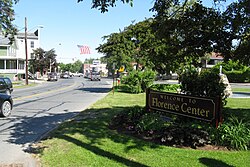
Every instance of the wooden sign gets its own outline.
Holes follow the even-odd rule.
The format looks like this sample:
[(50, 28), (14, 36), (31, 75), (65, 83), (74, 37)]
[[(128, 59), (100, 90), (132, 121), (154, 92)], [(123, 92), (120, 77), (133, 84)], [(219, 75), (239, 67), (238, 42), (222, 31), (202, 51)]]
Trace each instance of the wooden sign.
[(209, 98), (190, 96), (182, 94), (178, 94), (165, 92), (161, 92), (148, 89), (147, 91), (146, 100), (146, 106), (149, 111), (154, 111), (164, 113), (170, 113), (183, 116), (201, 120), (209, 122), (215, 122), (217, 128), (219, 122), (221, 122), (221, 99), (220, 97), (216, 98)]

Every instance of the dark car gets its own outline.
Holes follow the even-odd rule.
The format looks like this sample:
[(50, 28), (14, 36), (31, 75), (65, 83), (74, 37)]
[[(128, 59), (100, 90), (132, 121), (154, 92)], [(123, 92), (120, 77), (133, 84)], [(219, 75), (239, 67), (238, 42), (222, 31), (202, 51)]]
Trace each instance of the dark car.
[(48, 74), (48, 81), (57, 81), (58, 80), (58, 76), (57, 73), (53, 72), (52, 72)]
[(7, 78), (3, 77), (5, 78), (0, 78), (0, 93), (4, 93), (8, 95), (10, 95), (13, 91), (13, 87), (12, 83), (10, 79), (6, 77)]
[(10, 95), (5, 94), (1, 93), (0, 94), (0, 116), (6, 117), (10, 115), (11, 113), (11, 111), (13, 107), (13, 101)]

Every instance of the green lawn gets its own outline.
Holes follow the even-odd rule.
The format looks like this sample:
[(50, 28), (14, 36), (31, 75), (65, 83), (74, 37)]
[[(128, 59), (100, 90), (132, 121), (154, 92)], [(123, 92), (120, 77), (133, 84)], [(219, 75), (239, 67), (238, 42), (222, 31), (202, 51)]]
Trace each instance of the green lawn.
[[(108, 128), (108, 124), (111, 118), (117, 113), (126, 109), (127, 107), (136, 105), (145, 106), (145, 94), (129, 94), (116, 92), (115, 94), (111, 93), (103, 99), (99, 101), (90, 108), (84, 111), (77, 117), (64, 123), (45, 140), (39, 143), (40, 149), (38, 154), (43, 167), (48, 167), (74, 166), (81, 167), (91, 166), (96, 167), (117, 167), (121, 166), (142, 167), (157, 167), (200, 166), (227, 167), (234, 166), (241, 167), (249, 166), (250, 162), (250, 151), (208, 151), (168, 147), (147, 142), (141, 140), (124, 134), (120, 134), (115, 131)], [(244, 115), (249, 118), (250, 108), (249, 99), (228, 99), (227, 111), (236, 112), (240, 110), (248, 114)]]
[(232, 88), (232, 91), (235, 92), (246, 92), (250, 93), (250, 88)]
[(26, 85), (24, 81), (15, 81), (14, 83), (13, 81), (13, 86), (14, 90), (16, 88), (24, 88), (28, 87), (35, 86), (38, 84), (36, 83), (35, 83), (32, 81), (27, 84), (29, 85)]

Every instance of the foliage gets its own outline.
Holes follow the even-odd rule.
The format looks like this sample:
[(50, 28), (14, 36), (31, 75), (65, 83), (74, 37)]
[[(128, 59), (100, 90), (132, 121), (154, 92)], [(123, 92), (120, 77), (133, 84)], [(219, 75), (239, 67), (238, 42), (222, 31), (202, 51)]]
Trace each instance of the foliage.
[(230, 4), (223, 10), (215, 6), (212, 8), (202, 6), (202, 1), (174, 1), (156, 0), (153, 10), (156, 12), (155, 20), (155, 28), (159, 37), (167, 40), (170, 45), (175, 46), (177, 58), (179, 54), (182, 58), (188, 56), (194, 60), (205, 55), (205, 54), (213, 51), (222, 54), (226, 60), (232, 59), (239, 60), (244, 64), (249, 65), (250, 55), (249, 46), (250, 42), (249, 37), (250, 32), (249, 25), (250, 21), (249, 0), (241, 0)]
[[(215, 8), (211, 8), (203, 6), (201, 1), (174, 1), (156, 0), (152, 10), (156, 13), (155, 17), (129, 26), (122, 31), (104, 37), (108, 41), (96, 49), (101, 53), (104, 53), (108, 63), (109, 68), (110, 70), (114, 61), (118, 67), (121, 65), (125, 65), (129, 70), (130, 68), (132, 60), (136, 62), (138, 68), (139, 64), (146, 67), (151, 68), (161, 74), (169, 73), (171, 71), (175, 71), (180, 67), (182, 63), (191, 62), (196, 67), (201, 66), (199, 59), (208, 53), (215, 52), (223, 53), (225, 60), (232, 58), (236, 60), (249, 59), (248, 51), (242, 51), (237, 48), (247, 48), (248, 44), (249, 32), (246, 25), (249, 21), (248, 17), (242, 17), (248, 15), (246, 7), (246, 0), (242, 0), (238, 3), (234, 3), (228, 7), (225, 11)], [(243, 11), (238, 11), (237, 4)], [(238, 56), (237, 52), (241, 52), (241, 58)], [(239, 18), (239, 22), (236, 22), (237, 18)]]
[(248, 150), (250, 147), (250, 132), (249, 125), (246, 124), (248, 123), (244, 123), (236, 117), (232, 116), (217, 129), (216, 129), (213, 131), (212, 140), (217, 144), (229, 147), (230, 148), (240, 150)]
[(113, 33), (107, 36), (102, 37), (108, 41), (97, 48), (98, 52), (105, 54), (104, 58), (107, 62), (108, 69), (113, 69), (113, 65), (115, 65), (115, 69), (119, 69), (121, 66), (125, 66), (127, 71), (129, 72), (133, 70), (132, 65), (133, 63), (136, 64), (136, 70), (147, 68), (151, 68), (152, 64), (148, 58), (148, 49), (154, 35), (150, 26), (152, 23), (152, 19), (148, 19), (138, 23), (134, 25), (133, 24), (127, 27), (122, 31), (118, 33)]
[(190, 95), (196, 96), (211, 97), (224, 96), (224, 91), (225, 87), (223, 83), (220, 83), (220, 78), (218, 74), (212, 71), (206, 70), (200, 72), (202, 73), (199, 73), (197, 69), (192, 66), (190, 66), (185, 69), (185, 70), (181, 75), (180, 80), (181, 84), (181, 88), (182, 92), (183, 92)]
[(241, 83), (246, 82), (250, 82), (250, 68), (244, 65), (238, 61), (229, 60), (228, 62), (224, 62), (216, 64), (212, 69), (214, 72), (219, 73), (220, 66), (222, 66), (222, 73), (224, 73), (228, 78), (229, 82), (233, 82), (231, 83), (237, 82)]
[(178, 84), (153, 84), (150, 88), (154, 90), (156, 90), (166, 92), (177, 92), (177, 89), (180, 89), (180, 85)]
[(151, 70), (145, 69), (146, 70), (142, 72), (141, 77), (141, 86), (143, 91), (145, 92), (147, 88), (149, 88), (153, 83), (155, 79), (156, 73)]
[(77, 62), (65, 64), (63, 63), (59, 63), (60, 70), (63, 72), (67, 72), (66, 71), (75, 73), (78, 72), (82, 73), (83, 71), (83, 63), (79, 60), (75, 61)]
[[(111, 7), (112, 7), (116, 6), (116, 3), (118, 0), (92, 0), (92, 8), (96, 8), (102, 12), (100, 13), (108, 12), (108, 8)], [(132, 5), (133, 7), (133, 0), (120, 0), (123, 3), (129, 3), (131, 7)], [(77, 0), (78, 3), (84, 0)]]
[(14, 35), (16, 34), (17, 30), (17, 29), (12, 22), (13, 22), (15, 18), (14, 15), (13, 4), (18, 2), (20, 0), (1, 0), (0, 3), (0, 35), (2, 32), (5, 37), (7, 37), (8, 36), (11, 42), (11, 44), (14, 40)]
[(239, 0), (239, 1), (232, 3), (228, 6), (226, 10), (223, 14), (224, 24), (225, 22), (225, 27), (224, 31), (228, 31), (230, 32), (230, 36), (226, 37), (231, 40), (232, 51), (233, 52), (229, 54), (232, 56), (227, 56), (226, 59), (230, 58), (234, 60), (239, 60), (242, 64), (249, 65), (250, 65), (250, 26), (249, 28), (250, 21), (250, 17), (249, 0)]
[(241, 71), (229, 71), (225, 73), (230, 83), (243, 83), (248, 81), (249, 83), (249, 73)]
[(222, 72), (225, 73), (227, 71), (235, 71), (233, 70), (241, 71), (245, 71), (248, 67), (244, 65), (238, 61), (229, 60), (229, 61), (216, 64), (212, 69), (216, 72), (220, 73), (219, 72), (220, 66), (222, 66)]
[(133, 106), (126, 109), (125, 111), (121, 112), (113, 117), (109, 124), (109, 125), (111, 128), (118, 127), (128, 127), (129, 130), (135, 129), (135, 127), (139, 121), (141, 117), (145, 114), (145, 108), (142, 107), (137, 105), (138, 106)]
[(164, 125), (165, 121), (161, 118), (159, 114), (153, 113), (147, 113), (143, 115), (140, 119), (136, 126), (136, 128), (138, 132), (138, 133), (142, 133), (146, 135), (147, 136), (151, 135), (155, 132), (153, 131), (160, 131), (163, 127), (164, 129)]
[(39, 71), (42, 75), (43, 73), (44, 72), (49, 70), (47, 69), (51, 69), (52, 71), (52, 73), (57, 66), (56, 57), (57, 56), (54, 49), (48, 50), (50, 51), (45, 51), (41, 48), (38, 48), (33, 51), (35, 56), (34, 58), (29, 60), (30, 72), (33, 73)]
[(126, 91), (132, 93), (141, 93), (146, 91), (146, 88), (150, 87), (153, 83), (155, 77), (155, 73), (153, 71), (149, 70), (141, 71), (133, 70), (126, 76), (122, 77), (121, 82), (124, 86), (122, 87), (126, 89), (123, 91)]
[(82, 74), (83, 70), (83, 65), (82, 61), (78, 60), (73, 63), (73, 68), (71, 70), (71, 72), (77, 73), (75, 72), (81, 72)]

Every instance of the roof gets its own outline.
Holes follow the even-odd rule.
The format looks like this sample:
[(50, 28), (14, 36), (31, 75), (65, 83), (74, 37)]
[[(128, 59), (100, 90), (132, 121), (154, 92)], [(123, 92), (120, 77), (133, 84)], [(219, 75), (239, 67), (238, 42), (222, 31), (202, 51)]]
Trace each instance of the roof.
[[(8, 46), (10, 45), (10, 41), (8, 37), (6, 37), (2, 34), (0, 32), (0, 46)], [(35, 33), (27, 33), (27, 38), (30, 39), (37, 39), (38, 41), (38, 36), (37, 32), (33, 32)], [(15, 36), (19, 39), (24, 39), (25, 37), (25, 33), (19, 33)]]
[(9, 39), (5, 37), (0, 35), (0, 45), (9, 45), (10, 41)]
[(224, 59), (224, 58), (221, 53), (218, 53), (212, 52), (211, 56), (210, 57), (210, 58), (215, 59), (220, 59), (220, 60)]
[[(30, 39), (38, 39), (38, 36), (34, 33), (27, 33), (27, 38)], [(25, 33), (18, 33), (17, 36), (17, 38), (22, 39), (26, 38), (25, 37)]]
[(10, 41), (8, 37), (5, 37), (0, 31), (0, 46), (3, 46), (10, 45), (10, 43), (9, 45)]

